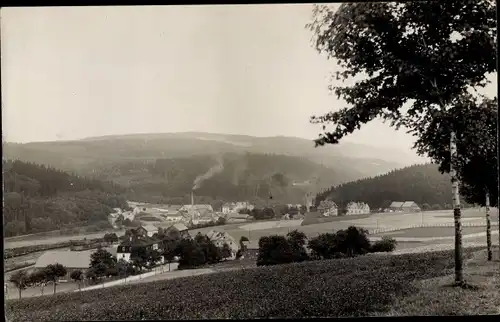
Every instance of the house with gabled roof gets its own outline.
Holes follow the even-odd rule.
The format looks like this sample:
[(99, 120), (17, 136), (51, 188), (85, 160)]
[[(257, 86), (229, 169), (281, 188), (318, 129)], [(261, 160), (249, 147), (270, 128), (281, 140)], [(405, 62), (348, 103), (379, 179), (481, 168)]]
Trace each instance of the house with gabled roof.
[(353, 215), (370, 214), (370, 209), (369, 205), (363, 202), (356, 202), (350, 201), (346, 207), (346, 215)]
[(146, 225), (142, 225), (136, 229), (136, 232), (140, 235), (144, 236), (151, 237), (156, 233), (158, 233), (158, 227), (148, 224)]
[(230, 247), (232, 255), (232, 258), (235, 258), (236, 254), (239, 249), (239, 245), (236, 241), (231, 235), (224, 231), (218, 231), (211, 229), (206, 235), (217, 247), (222, 248), (224, 244), (226, 244)]
[(420, 212), (421, 210), (421, 209), (416, 202), (412, 201), (406, 201), (402, 204), (401, 208), (403, 212)]
[(334, 201), (330, 200), (325, 200), (321, 201), (319, 206), (317, 207), (317, 211), (321, 213), (324, 216), (337, 216), (338, 214), (338, 207)]
[(128, 262), (131, 261), (133, 254), (141, 248), (148, 250), (159, 250), (160, 240), (146, 236), (133, 237), (131, 235), (130, 238), (125, 240), (118, 245), (116, 253), (117, 260), (124, 260)]

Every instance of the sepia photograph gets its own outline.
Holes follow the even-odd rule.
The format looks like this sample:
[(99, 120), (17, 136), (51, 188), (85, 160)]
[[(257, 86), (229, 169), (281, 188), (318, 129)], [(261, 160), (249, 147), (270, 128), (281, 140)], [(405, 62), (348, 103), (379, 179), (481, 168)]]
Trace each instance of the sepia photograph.
[(185, 320), (200, 319), (325, 318), (500, 315), (500, 269), (498, 127), (497, 2), (492, 0), (363, 2), (130, 6), (2, 7), (0, 13), (1, 46), (4, 314), (8, 322)]

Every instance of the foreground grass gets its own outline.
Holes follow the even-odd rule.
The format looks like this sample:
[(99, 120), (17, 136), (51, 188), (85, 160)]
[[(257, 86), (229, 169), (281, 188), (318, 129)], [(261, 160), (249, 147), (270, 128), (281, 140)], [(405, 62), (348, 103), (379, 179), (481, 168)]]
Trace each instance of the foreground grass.
[(418, 281), (414, 284), (418, 287), (418, 292), (409, 296), (396, 299), (389, 311), (383, 313), (379, 312), (372, 315), (379, 316), (412, 316), (417, 315), (422, 316), (445, 315), (482, 315), (491, 314), (496, 315), (500, 314), (500, 287), (499, 252), (497, 247), (493, 255), (494, 261), (487, 261), (486, 251), (481, 251), (474, 254), (471, 260), (468, 260), (465, 271), (465, 278), (469, 287), (465, 289), (457, 287), (451, 287), (454, 279), (453, 275), (439, 277)]
[[(454, 271), (453, 251), (438, 252), (419, 254), (366, 256), (350, 259), (318, 261), (240, 270), (130, 286), (121, 286), (100, 290), (10, 301), (5, 304), (8, 321), (115, 320), (191, 319), (224, 318), (305, 317), (365, 316), (375, 312), (389, 312), (397, 298), (411, 295), (418, 291), (417, 281), (446, 276)], [(464, 251), (465, 256), (470, 257), (477, 248)]]

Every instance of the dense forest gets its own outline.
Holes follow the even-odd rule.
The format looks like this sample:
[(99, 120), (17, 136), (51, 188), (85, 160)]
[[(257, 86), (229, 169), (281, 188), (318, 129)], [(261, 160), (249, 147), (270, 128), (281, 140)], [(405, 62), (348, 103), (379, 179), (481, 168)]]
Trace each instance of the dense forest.
[(97, 223), (106, 225), (108, 215), (114, 207), (124, 208), (128, 207), (123, 195), (124, 189), (114, 183), (88, 179), (60, 171), (46, 166), (18, 161), (3, 160), (4, 200), (3, 213), (4, 221), (4, 232), (6, 237), (87, 225)]
[(437, 165), (431, 164), (424, 164), (422, 165), (415, 165), (392, 171), (386, 174), (367, 179), (359, 180), (339, 185), (331, 188), (317, 195), (315, 201), (316, 205), (327, 198), (329, 198), (337, 203), (341, 207), (351, 201), (362, 201), (368, 203), (371, 209), (385, 208), (389, 206), (392, 201), (414, 201), (424, 208), (428, 207), (436, 209), (451, 208), (451, 184), (449, 175), (439, 173)]

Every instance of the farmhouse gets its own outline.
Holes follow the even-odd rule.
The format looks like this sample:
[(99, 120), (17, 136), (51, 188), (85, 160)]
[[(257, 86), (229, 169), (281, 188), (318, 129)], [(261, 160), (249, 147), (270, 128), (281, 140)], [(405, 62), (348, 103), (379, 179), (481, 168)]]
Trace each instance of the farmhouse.
[(413, 201), (405, 201), (401, 207), (402, 211), (405, 212), (420, 212), (421, 210), (419, 206)]
[(401, 207), (403, 204), (403, 202), (401, 202), (393, 201), (388, 208), (389, 212), (400, 212), (402, 211)]
[(185, 238), (189, 237), (188, 229), (185, 225), (181, 223), (178, 223), (168, 228), (167, 229), (168, 232), (168, 229), (176, 229), (178, 232), (179, 230), (180, 236), (181, 238)]
[(213, 241), (216, 246), (222, 248), (224, 244), (228, 244), (228, 245), (231, 249), (233, 259), (235, 257), (237, 252), (239, 249), (239, 247), (235, 239), (230, 235), (226, 232), (221, 232), (213, 230), (211, 230), (205, 235), (212, 241)]
[(336, 203), (331, 200), (324, 200), (320, 202), (320, 204), (317, 209), (323, 216), (337, 216), (338, 214), (338, 208), (336, 204)]
[(138, 230), (136, 230), (139, 235), (146, 237), (151, 237), (156, 233), (158, 233), (158, 228), (152, 225), (141, 225), (141, 226), (136, 229)]
[(368, 214), (370, 213), (370, 209), (369, 205), (363, 202), (349, 202), (346, 208), (346, 215), (353, 215)]
[(132, 255), (137, 251), (142, 248), (146, 250), (158, 250), (160, 241), (154, 238), (152, 238), (145, 236), (147, 237), (143, 237), (135, 238), (131, 237), (127, 240), (123, 241), (117, 248), (117, 254), (116, 256), (117, 260), (124, 260), (130, 263)]
[(413, 212), (420, 212), (421, 210), (419, 206), (413, 201), (406, 201), (404, 202), (392, 202), (388, 209), (389, 212), (406, 212), (404, 213)]

